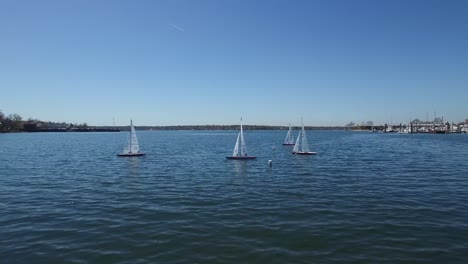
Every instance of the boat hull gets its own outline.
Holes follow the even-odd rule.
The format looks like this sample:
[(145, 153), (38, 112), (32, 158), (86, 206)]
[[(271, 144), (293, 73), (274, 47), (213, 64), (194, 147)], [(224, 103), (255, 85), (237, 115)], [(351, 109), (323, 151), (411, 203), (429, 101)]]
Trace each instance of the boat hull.
[(146, 154), (144, 153), (126, 153), (128, 154), (120, 153), (122, 154), (117, 154), (117, 156), (122, 157), (130, 157), (139, 156), (143, 156)]
[(228, 156), (230, 157), (226, 157), (226, 159), (233, 160), (252, 160), (257, 158), (258, 157), (250, 156)]
[(294, 143), (284, 143), (281, 145), (288, 146), (292, 146), (296, 144)]
[(292, 152), (293, 154), (298, 155), (317, 155), (317, 152)]

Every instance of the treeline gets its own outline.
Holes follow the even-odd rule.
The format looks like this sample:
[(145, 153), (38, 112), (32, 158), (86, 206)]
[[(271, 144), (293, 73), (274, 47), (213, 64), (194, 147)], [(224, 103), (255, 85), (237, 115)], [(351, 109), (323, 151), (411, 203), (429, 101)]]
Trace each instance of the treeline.
[(5, 115), (0, 109), (0, 132), (9, 132), (22, 131), (23, 127), (23, 121), (21, 116), (17, 114), (13, 114)]
[(89, 130), (87, 123), (74, 124), (70, 123), (62, 122), (55, 122), (43, 121), (36, 119), (30, 118), (25, 120), (18, 114), (12, 114), (6, 115), (0, 109), (0, 132), (5, 133), (5, 132), (38, 131), (49, 131), (56, 130), (54, 131), (79, 130)]

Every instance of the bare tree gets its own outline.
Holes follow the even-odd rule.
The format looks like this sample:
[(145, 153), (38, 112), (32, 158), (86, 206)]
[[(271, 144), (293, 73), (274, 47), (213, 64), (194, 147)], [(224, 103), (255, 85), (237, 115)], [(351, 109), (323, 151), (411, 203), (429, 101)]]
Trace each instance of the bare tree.
[(18, 131), (22, 129), (22, 118), (20, 115), (16, 114), (9, 114), (7, 120), (5, 121), (9, 121), (8, 124), (9, 125), (7, 128), (7, 129), (15, 131)]
[(5, 123), (4, 125), (5, 117), (5, 116), (1, 110), (0, 111), (0, 131), (3, 131), (4, 129)]

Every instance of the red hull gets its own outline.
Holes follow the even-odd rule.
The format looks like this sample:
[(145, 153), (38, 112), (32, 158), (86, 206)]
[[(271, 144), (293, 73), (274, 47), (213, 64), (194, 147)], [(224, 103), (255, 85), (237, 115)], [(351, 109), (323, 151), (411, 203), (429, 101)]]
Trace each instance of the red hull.
[(231, 157), (226, 157), (226, 159), (235, 160), (250, 160), (255, 159), (258, 157), (248, 156), (229, 156)]
[(142, 153), (130, 153), (128, 154), (117, 154), (117, 156), (124, 157), (130, 157), (139, 156), (143, 156), (146, 154)]

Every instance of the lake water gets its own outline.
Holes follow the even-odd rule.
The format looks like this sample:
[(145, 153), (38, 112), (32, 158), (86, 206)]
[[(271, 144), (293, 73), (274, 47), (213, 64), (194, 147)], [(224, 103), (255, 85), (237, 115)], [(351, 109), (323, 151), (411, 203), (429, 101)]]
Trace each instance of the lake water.
[[(291, 154), (292, 147), (281, 146), (286, 131), (245, 131), (248, 153), (259, 157), (254, 161), (224, 160), (232, 152), (237, 135), (237, 131), (137, 131), (141, 149), (148, 156), (128, 158), (118, 157), (128, 133), (38, 133), (0, 134), (0, 263), (325, 263), (468, 263), (468, 135), (412, 135), (330, 131), (308, 131), (309, 146), (318, 156), (296, 156)], [(267, 166), (271, 158), (273, 167)]]

